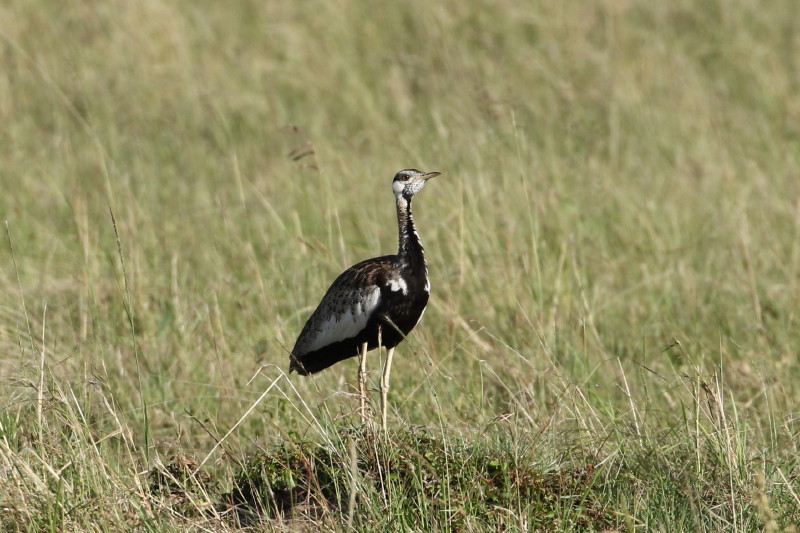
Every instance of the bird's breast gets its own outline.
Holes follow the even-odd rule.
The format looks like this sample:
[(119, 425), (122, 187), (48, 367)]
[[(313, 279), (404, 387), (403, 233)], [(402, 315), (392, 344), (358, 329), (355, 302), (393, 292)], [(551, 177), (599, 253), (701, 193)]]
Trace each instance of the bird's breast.
[(425, 308), (429, 298), (429, 293), (425, 290), (428, 285), (427, 276), (415, 276), (399, 274), (388, 280), (387, 289), (382, 295), (382, 314), (391, 327), (392, 324), (406, 335), (412, 330), (419, 320)]

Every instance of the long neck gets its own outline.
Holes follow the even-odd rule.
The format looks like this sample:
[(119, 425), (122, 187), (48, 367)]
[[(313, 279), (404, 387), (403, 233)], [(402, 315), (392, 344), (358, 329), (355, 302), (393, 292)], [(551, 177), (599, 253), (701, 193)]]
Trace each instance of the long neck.
[(410, 200), (406, 200), (402, 195), (398, 195), (396, 202), (399, 233), (399, 241), (398, 256), (410, 266), (415, 267), (420, 266), (424, 268), (426, 266), (423, 247), (419, 237), (416, 231), (412, 216)]

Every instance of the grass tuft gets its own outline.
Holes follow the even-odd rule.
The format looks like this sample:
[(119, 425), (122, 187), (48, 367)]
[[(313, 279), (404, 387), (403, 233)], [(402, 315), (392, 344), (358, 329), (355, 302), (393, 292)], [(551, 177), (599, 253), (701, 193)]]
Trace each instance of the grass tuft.
[[(414, 527), (435, 530), (480, 530), (484, 528), (539, 529), (609, 529), (619, 522), (608, 502), (597, 500), (594, 470), (591, 465), (575, 470), (542, 471), (532, 458), (513, 457), (499, 450), (461, 440), (446, 443), (423, 430), (396, 431), (381, 439), (370, 430), (354, 429), (338, 434), (340, 446), (291, 441), (275, 444), (264, 453), (250, 458), (244, 468), (233, 476), (233, 490), (221, 496), (241, 523), (267, 520), (333, 523), (347, 515), (352, 500), (357, 510), (354, 525), (358, 530), (402, 530)], [(353, 470), (347, 448), (353, 442), (357, 459)]]

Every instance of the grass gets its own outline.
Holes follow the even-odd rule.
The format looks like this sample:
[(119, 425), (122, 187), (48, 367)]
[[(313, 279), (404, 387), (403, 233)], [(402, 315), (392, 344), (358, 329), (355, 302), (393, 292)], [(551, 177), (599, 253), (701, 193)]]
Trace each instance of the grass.
[[(104, 531), (353, 530), (518, 531), (795, 531), (800, 519), (798, 454), (800, 243), (800, 40), (794, 3), (597, 1), (580, 3), (410, 2), (376, 8), (359, 0), (306, 4), (143, 1), (112, 4), (10, 1), (0, 7), (0, 216), (4, 222), (0, 272), (0, 529), (11, 531)], [(384, 439), (356, 425), (355, 361), (344, 362), (310, 380), (286, 375), (289, 347), (328, 284), (346, 265), (394, 249), (396, 229), (388, 181), (405, 166), (444, 172), (415, 201), (415, 219), (427, 248), (433, 288), (426, 319), (397, 352), (390, 395), (390, 431)]]

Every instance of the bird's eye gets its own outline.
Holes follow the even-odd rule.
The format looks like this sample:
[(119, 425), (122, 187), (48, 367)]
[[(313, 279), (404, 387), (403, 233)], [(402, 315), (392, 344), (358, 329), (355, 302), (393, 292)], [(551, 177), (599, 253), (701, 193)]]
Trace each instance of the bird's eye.
[(408, 181), (410, 178), (411, 177), (407, 175), (403, 175), (401, 179), (403, 180), (401, 181)]

